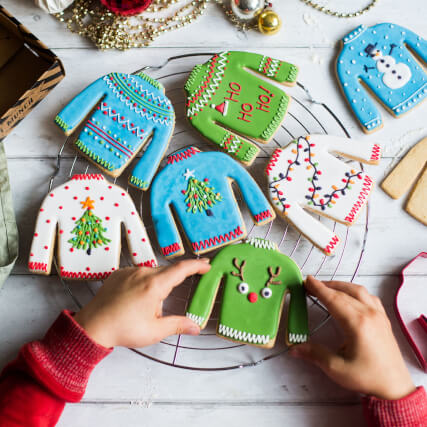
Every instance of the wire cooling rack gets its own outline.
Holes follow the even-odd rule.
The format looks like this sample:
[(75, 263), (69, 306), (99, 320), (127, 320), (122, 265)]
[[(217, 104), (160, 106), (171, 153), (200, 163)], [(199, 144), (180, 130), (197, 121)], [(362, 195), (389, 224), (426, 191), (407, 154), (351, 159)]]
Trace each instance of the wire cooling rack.
[[(184, 369), (206, 371), (230, 370), (254, 366), (285, 354), (289, 348), (285, 345), (285, 330), (288, 301), (283, 311), (276, 346), (268, 350), (229, 341), (217, 337), (215, 333), (221, 296), (220, 291), (206, 329), (197, 337), (179, 335), (168, 338), (155, 345), (141, 349), (129, 349), (140, 356), (162, 364)], [(368, 232), (369, 202), (365, 211), (365, 222), (360, 217), (358, 225), (347, 227), (322, 217), (317, 217), (340, 236), (341, 242), (334, 257), (327, 257), (279, 217), (273, 223), (263, 226), (248, 226), (248, 235), (266, 238), (276, 242), (281, 251), (296, 261), (304, 275), (312, 274), (326, 280), (332, 280), (338, 275), (353, 281), (357, 275), (364, 253)], [(316, 101), (305, 86), (298, 81), (297, 87), (286, 89), (292, 99), (286, 118), (272, 141), (266, 145), (258, 144), (262, 151), (249, 170), (263, 190), (267, 190), (267, 181), (263, 174), (270, 157), (275, 148), (286, 145), (299, 136), (317, 133), (350, 136), (343, 124), (331, 109), (325, 103)], [(185, 120), (185, 97), (182, 89), (189, 73), (195, 64), (195, 57), (213, 55), (213, 53), (200, 53), (172, 57), (159, 67), (146, 67), (136, 72), (147, 71), (165, 86), (167, 94), (174, 106), (176, 114), (176, 126), (168, 151), (168, 155), (188, 145), (194, 145), (205, 151), (215, 149), (214, 145), (201, 140), (200, 136)], [(79, 133), (75, 132), (60, 148), (57, 158), (56, 170), (49, 180), (49, 190), (67, 180), (75, 173), (94, 173), (98, 169), (71, 150), (72, 141)], [(185, 315), (186, 309), (198, 280), (193, 276), (176, 288), (164, 302), (163, 310), (165, 315)], [(127, 184), (127, 171), (132, 170), (132, 165), (115, 182), (128, 190), (139, 209), (154, 248), (158, 248), (153, 230), (149, 206), (149, 194), (135, 189)], [(59, 276), (60, 282), (77, 307), (81, 308), (93, 296), (102, 283), (66, 281)], [(310, 336), (319, 332), (330, 319), (329, 313), (315, 298), (308, 296)], [(238, 192), (235, 193), (246, 224), (254, 224)], [(121, 265), (131, 265), (129, 254), (123, 250)], [(176, 71), (162, 75), (164, 68), (169, 67), (172, 62)], [(169, 264), (163, 258), (157, 249), (158, 260), (162, 264)], [(187, 247), (186, 259), (192, 257)], [(212, 258), (216, 251), (207, 255)], [(55, 257), (53, 262), (57, 268), (57, 262)]]

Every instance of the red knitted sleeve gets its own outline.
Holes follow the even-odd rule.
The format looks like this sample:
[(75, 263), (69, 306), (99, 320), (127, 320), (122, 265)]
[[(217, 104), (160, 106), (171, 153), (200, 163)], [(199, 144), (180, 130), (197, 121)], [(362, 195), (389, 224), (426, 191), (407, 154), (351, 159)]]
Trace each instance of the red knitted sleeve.
[(55, 425), (61, 414), (66, 402), (79, 402), (83, 396), (89, 377), (96, 364), (112, 351), (97, 344), (90, 339), (82, 328), (77, 324), (69, 311), (64, 311), (59, 316), (42, 340), (29, 343), (22, 347), (16, 360), (7, 365), (0, 376), (0, 426), (5, 427), (15, 427), (24, 425), (30, 427), (50, 427)]
[(363, 404), (364, 414), (368, 427), (427, 427), (427, 396), (423, 387), (418, 387), (413, 393), (399, 400), (384, 400), (373, 397), (364, 397)]

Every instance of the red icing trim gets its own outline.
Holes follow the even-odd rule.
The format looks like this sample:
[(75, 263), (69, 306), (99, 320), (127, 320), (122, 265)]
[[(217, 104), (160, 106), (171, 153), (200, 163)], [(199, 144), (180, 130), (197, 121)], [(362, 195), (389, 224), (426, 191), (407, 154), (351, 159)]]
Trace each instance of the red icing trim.
[(379, 160), (381, 155), (381, 148), (378, 144), (374, 144), (372, 149), (372, 153), (370, 159), (371, 161), (375, 160)]
[(131, 157), (134, 153), (126, 147), (122, 145), (122, 144), (111, 137), (105, 132), (94, 124), (93, 122), (89, 121), (88, 121), (86, 125), (89, 129), (96, 133), (108, 142), (114, 146), (120, 151), (129, 157)]
[(200, 150), (195, 147), (190, 147), (187, 149), (172, 155), (168, 156), (167, 160), (167, 164), (173, 164), (174, 162), (178, 162), (185, 159), (189, 158), (193, 155), (194, 155), (200, 152)]
[(275, 166), (277, 162), (278, 161), (282, 151), (282, 149), (278, 148), (273, 153), (269, 163), (268, 164), (265, 171), (268, 176), (270, 175), (270, 173)]
[(269, 209), (264, 211), (254, 216), (256, 223), (261, 222), (273, 216)]
[(108, 277), (111, 273), (112, 272), (107, 272), (91, 273), (79, 271), (80, 272), (65, 271), (63, 266), (62, 268), (61, 266), (61, 271), (60, 273), (61, 277), (79, 279), (104, 279)]
[[(237, 138), (238, 140), (237, 136), (231, 133), (230, 133), (229, 137), (223, 142), (224, 148), (227, 152), (229, 149), (229, 145)], [(239, 139), (239, 145), (238, 149), (233, 152), (234, 156), (235, 155), (239, 152), (243, 145)]]
[(331, 254), (339, 242), (339, 238), (335, 235), (324, 249), (324, 250), (327, 254)]
[(161, 250), (163, 255), (166, 256), (178, 251), (182, 248), (181, 247), (179, 243), (175, 243), (163, 248), (162, 246)]
[(29, 262), (28, 265), (29, 270), (34, 271), (40, 271), (47, 272), (47, 267), (48, 267), (47, 263), (37, 262)]
[(101, 174), (76, 174), (70, 179), (75, 180), (104, 180), (104, 176)]
[(365, 175), (364, 182), (360, 193), (357, 201), (353, 206), (349, 213), (344, 219), (349, 223), (353, 223), (356, 217), (359, 210), (364, 206), (367, 201), (369, 195), (372, 188), (373, 182), (371, 178), (367, 175)]
[(194, 252), (197, 252), (203, 249), (221, 244), (236, 238), (244, 233), (243, 232), (239, 225), (235, 230), (228, 233), (211, 238), (201, 241), (197, 242), (193, 242), (192, 245)]
[(155, 260), (153, 259), (143, 262), (138, 264), (138, 266), (143, 267), (157, 267), (157, 264)]

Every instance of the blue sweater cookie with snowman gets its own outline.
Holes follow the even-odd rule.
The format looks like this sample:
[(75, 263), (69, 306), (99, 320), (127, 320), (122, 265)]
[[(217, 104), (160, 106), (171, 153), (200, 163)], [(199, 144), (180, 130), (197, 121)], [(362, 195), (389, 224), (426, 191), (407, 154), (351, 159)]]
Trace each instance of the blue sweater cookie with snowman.
[(337, 75), (344, 94), (364, 131), (368, 133), (375, 131), (381, 128), (383, 124), (379, 111), (372, 99), (372, 94), (396, 117), (400, 116), (413, 108), (425, 99), (427, 95), (427, 75), (418, 59), (427, 64), (427, 41), (413, 32), (395, 24), (383, 23), (370, 27), (360, 26), (343, 38), (342, 50), (337, 59)]
[(165, 152), (174, 129), (175, 115), (170, 100), (166, 97), (164, 88), (160, 83), (143, 73), (133, 75), (121, 73), (111, 73), (98, 79), (81, 92), (65, 106), (55, 119), (56, 124), (69, 136), (82, 121), (87, 120), (75, 143), (75, 147), (105, 172), (114, 177), (118, 177), (151, 137), (151, 140), (142, 157), (136, 165), (129, 179), (130, 184), (142, 190), (147, 190)]

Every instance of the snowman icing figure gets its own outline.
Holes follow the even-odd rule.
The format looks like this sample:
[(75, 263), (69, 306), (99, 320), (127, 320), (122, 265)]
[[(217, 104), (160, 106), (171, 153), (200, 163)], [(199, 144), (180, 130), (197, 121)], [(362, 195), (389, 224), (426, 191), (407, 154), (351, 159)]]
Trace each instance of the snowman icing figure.
[[(380, 49), (377, 49), (377, 43), (374, 44), (370, 44), (366, 47), (365, 51), (368, 57), (371, 57), (376, 63), (376, 69), (381, 73), (383, 73), (382, 80), (385, 85), (391, 89), (400, 89), (408, 83), (412, 75), (409, 67), (403, 63), (396, 63), (396, 60), (391, 55), (393, 51), (397, 46), (395, 44), (391, 44), (389, 54), (384, 56)], [(369, 67), (365, 65), (365, 72), (369, 72), (370, 69), (375, 69), (375, 67)]]

